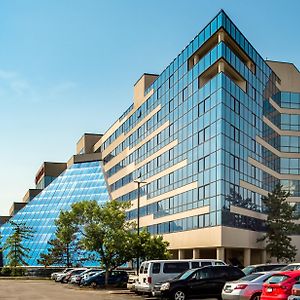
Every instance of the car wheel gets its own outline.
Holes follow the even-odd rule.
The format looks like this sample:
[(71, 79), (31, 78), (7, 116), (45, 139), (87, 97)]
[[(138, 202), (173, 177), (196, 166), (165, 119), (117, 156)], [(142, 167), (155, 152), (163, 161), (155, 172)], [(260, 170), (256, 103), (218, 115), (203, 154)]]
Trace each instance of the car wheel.
[(260, 300), (260, 298), (261, 294), (259, 293), (252, 295), (251, 299), (249, 300)]
[(90, 284), (91, 288), (96, 288), (97, 287), (97, 283), (95, 282), (93, 282)]
[(176, 300), (186, 300), (186, 296), (185, 292), (182, 291), (182, 290), (178, 290), (174, 292), (173, 299)]

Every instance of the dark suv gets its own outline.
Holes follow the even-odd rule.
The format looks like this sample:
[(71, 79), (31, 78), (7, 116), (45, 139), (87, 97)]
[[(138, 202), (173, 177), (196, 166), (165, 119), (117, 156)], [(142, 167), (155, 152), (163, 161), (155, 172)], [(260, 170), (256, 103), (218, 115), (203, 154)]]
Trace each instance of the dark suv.
[(222, 289), (226, 281), (232, 281), (238, 279), (246, 275), (240, 270), (236, 267), (230, 266), (207, 266), (205, 267), (188, 270), (172, 280), (166, 282), (161, 285), (161, 294), (162, 298), (165, 298), (177, 300), (184, 300), (191, 297), (194, 298), (215, 298), (222, 299), (221, 296)]

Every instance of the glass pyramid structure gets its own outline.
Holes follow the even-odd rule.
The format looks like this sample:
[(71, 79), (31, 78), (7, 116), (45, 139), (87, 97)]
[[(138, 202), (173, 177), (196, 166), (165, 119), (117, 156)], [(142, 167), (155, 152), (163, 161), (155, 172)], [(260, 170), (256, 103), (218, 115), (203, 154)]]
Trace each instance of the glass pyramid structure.
[[(109, 196), (100, 161), (77, 163), (68, 168), (38, 195), (13, 217), (11, 220), (15, 222), (23, 222), (34, 230), (34, 237), (24, 243), (24, 246), (30, 248), (29, 258), (26, 263), (30, 266), (39, 266), (37, 261), (40, 257), (40, 254), (47, 252), (47, 244), (49, 240), (53, 239), (56, 228), (54, 221), (58, 218), (61, 210), (65, 211), (70, 209), (71, 204), (77, 202), (85, 200), (95, 200), (100, 204), (109, 200)], [(2, 243), (3, 244), (12, 231), (10, 223), (6, 223), (1, 227)], [(4, 251), (4, 257), (6, 256)]]

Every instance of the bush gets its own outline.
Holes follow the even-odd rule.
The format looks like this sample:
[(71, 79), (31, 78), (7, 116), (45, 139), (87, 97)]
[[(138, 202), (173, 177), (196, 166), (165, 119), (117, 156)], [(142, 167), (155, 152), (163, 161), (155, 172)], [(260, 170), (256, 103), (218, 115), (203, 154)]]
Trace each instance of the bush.
[(17, 268), (11, 268), (11, 276), (24, 276), (25, 274), (25, 269), (16, 267)]
[(12, 271), (10, 267), (3, 267), (1, 271), (1, 275), (4, 276), (11, 276)]

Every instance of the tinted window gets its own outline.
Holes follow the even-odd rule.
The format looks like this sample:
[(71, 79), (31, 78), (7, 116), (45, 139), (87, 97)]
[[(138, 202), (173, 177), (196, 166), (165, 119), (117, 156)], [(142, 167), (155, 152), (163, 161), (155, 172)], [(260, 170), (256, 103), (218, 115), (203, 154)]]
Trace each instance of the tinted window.
[(199, 262), (193, 262), (191, 263), (192, 267), (193, 268), (198, 268), (199, 266)]
[(245, 276), (239, 279), (239, 281), (251, 281), (256, 279), (262, 276), (262, 274), (252, 274)]
[(185, 271), (189, 269), (189, 263), (187, 262), (174, 262), (172, 263), (165, 263), (163, 269), (163, 273), (180, 273)]
[(212, 263), (208, 261), (203, 261), (205, 262), (201, 262), (201, 266), (205, 266), (212, 265)]
[(160, 271), (160, 263), (154, 263), (152, 269), (152, 273), (154, 274), (158, 274)]
[(147, 274), (149, 266), (149, 263), (146, 263), (144, 267), (144, 274)]
[(274, 275), (270, 277), (266, 282), (266, 283), (273, 284), (281, 283), (282, 282), (289, 278), (288, 276), (284, 275)]
[(225, 263), (218, 261), (217, 262), (216, 260), (215, 265), (225, 265)]
[(255, 267), (249, 266), (241, 270), (243, 271), (245, 275), (251, 274), (253, 272), (254, 268)]
[(144, 264), (142, 264), (140, 268), (140, 274), (143, 274), (144, 268)]
[(211, 268), (205, 268), (201, 269), (195, 272), (195, 273), (193, 277), (194, 278), (198, 279), (198, 280), (202, 279), (206, 279), (215, 277), (214, 274), (215, 276), (214, 272), (212, 272)]

